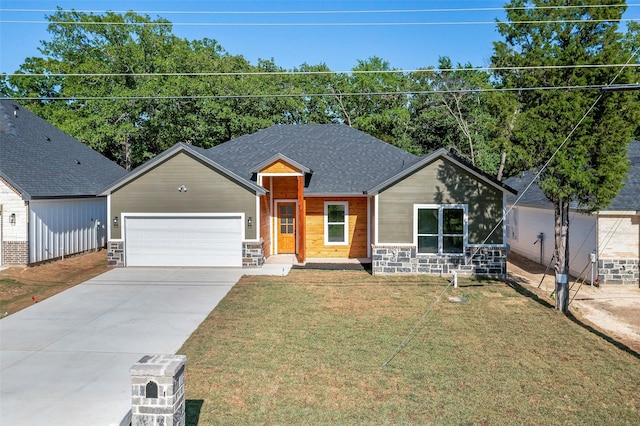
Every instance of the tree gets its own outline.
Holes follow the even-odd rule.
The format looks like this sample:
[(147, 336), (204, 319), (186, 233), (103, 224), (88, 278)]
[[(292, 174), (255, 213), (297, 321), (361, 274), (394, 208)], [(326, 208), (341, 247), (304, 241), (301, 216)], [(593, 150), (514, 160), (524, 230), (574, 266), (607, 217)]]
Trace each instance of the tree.
[(440, 57), (437, 69), (430, 68), (414, 72), (409, 76), (412, 87), (418, 93), (411, 98), (411, 130), (413, 139), (420, 141), (423, 150), (430, 151), (436, 148), (444, 147), (487, 173), (502, 179), (509, 143), (510, 124), (516, 107), (513, 97), (508, 93), (499, 93), (488, 91), (492, 88), (491, 75), (487, 72), (476, 69), (470, 64), (453, 66), (449, 57)]
[(359, 60), (357, 65), (353, 67), (351, 76), (338, 75), (332, 88), (340, 113), (340, 120), (346, 124), (387, 142), (410, 151), (415, 150), (407, 132), (410, 117), (407, 109), (408, 99), (407, 95), (403, 93), (406, 89), (406, 79), (402, 72), (397, 71), (391, 67), (390, 63), (378, 57), (371, 57), (366, 60)]
[(591, 212), (605, 207), (620, 190), (627, 171), (626, 149), (638, 121), (638, 106), (630, 93), (612, 93), (603, 95), (593, 90), (564, 89), (560, 87), (601, 85), (630, 82), (631, 70), (608, 67), (582, 68), (551, 68), (572, 65), (601, 65), (625, 63), (629, 58), (629, 51), (624, 47), (618, 25), (625, 8), (617, 2), (592, 0), (581, 2), (584, 7), (576, 7), (574, 2), (567, 0), (512, 0), (507, 6), (507, 22), (498, 22), (498, 30), (505, 40), (494, 43), (493, 67), (543, 67), (535, 70), (502, 69), (496, 73), (499, 83), (505, 88), (526, 88), (545, 87), (554, 88), (547, 90), (519, 90), (518, 95), (521, 111), (517, 117), (511, 142), (520, 148), (526, 166), (541, 172), (539, 184), (545, 195), (554, 204), (555, 220), (555, 238), (556, 308), (564, 312), (568, 311), (569, 221), (569, 205), (576, 202), (584, 211)]
[[(187, 41), (173, 35), (171, 23), (161, 18), (155, 20), (132, 12), (95, 14), (60, 9), (48, 18), (51, 39), (43, 42), (40, 50), (44, 57), (27, 58), (20, 71), (24, 75), (14, 76), (4, 80), (3, 92), (12, 95), (44, 99), (26, 104), (34, 112), (127, 168), (136, 166), (176, 143), (182, 142), (207, 148), (276, 123), (294, 123), (292, 111), (303, 108), (303, 98), (269, 97), (264, 94), (296, 94), (295, 89), (283, 70), (275, 65), (272, 60), (260, 60), (256, 67), (240, 56), (229, 55), (214, 39)], [(266, 71), (269, 75), (255, 75)]]

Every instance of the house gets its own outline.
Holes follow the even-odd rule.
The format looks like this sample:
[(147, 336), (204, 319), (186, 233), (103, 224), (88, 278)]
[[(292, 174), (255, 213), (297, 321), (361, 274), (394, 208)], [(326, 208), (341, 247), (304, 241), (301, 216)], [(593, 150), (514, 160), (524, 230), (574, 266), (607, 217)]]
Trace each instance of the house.
[(96, 249), (106, 245), (106, 197), (98, 196), (98, 190), (126, 173), (124, 169), (11, 100), (0, 97), (0, 265), (17, 264), (31, 264)]
[(506, 240), (502, 223), (507, 194), (513, 191), (442, 149), (420, 158), (345, 125), (276, 125), (252, 134), (242, 136), (207, 150), (181, 144), (177, 144), (110, 185), (101, 193), (109, 199), (109, 264), (123, 266), (170, 265), (199, 266), (260, 266), (269, 256), (293, 253), (301, 264), (311, 259), (372, 259), (374, 273), (464, 273), (503, 276), (506, 272)]
[[(640, 163), (640, 141), (632, 141), (628, 148), (628, 156), (630, 167), (624, 186), (608, 207), (591, 214), (584, 214), (575, 206), (571, 209), (569, 234), (570, 264), (570, 272), (572, 276), (603, 284), (639, 284), (640, 232)], [(507, 199), (510, 210), (507, 217), (507, 240), (511, 251), (547, 266), (551, 265), (549, 270), (553, 273), (552, 260), (554, 249), (554, 215), (553, 206), (535, 183), (525, 192), (523, 192), (536, 176), (529, 172), (520, 177), (507, 179), (505, 183), (521, 192), (521, 199), (514, 205), (517, 198), (511, 195)]]

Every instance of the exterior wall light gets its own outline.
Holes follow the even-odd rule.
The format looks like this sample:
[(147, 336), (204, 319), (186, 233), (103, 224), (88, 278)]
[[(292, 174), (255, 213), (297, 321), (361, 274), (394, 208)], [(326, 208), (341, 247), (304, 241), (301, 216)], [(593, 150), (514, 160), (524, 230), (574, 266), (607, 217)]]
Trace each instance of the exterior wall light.
[(187, 188), (185, 185), (180, 185), (182, 186), (178, 187), (178, 191), (181, 192), (187, 192), (188, 189)]
[(9, 216), (9, 223), (14, 226), (15, 226), (16, 222), (16, 215), (17, 214), (13, 213)]
[(253, 225), (253, 222), (252, 217), (248, 217), (247, 221), (247, 225), (249, 229), (251, 229)]
[(119, 224), (118, 218), (116, 215), (113, 219), (113, 226), (114, 228), (118, 228), (118, 222)]

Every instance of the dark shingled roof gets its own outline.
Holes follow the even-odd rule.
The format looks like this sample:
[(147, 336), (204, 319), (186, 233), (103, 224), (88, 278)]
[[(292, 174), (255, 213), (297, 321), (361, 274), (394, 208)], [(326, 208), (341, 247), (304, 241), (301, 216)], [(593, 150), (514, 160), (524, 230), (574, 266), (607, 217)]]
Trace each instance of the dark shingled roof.
[(374, 137), (345, 125), (333, 124), (321, 125), (275, 125), (252, 134), (239, 137), (205, 151), (204, 154), (226, 168), (247, 179), (252, 179), (252, 169), (268, 158), (281, 154), (310, 169), (312, 173), (308, 186), (305, 190), (306, 195), (323, 194), (361, 194), (418, 161), (419, 158)]
[(634, 140), (628, 145), (628, 157), (630, 164), (630, 168), (623, 187), (608, 207), (604, 208), (605, 211), (629, 211), (631, 210), (640, 211), (640, 141)]
[[(640, 211), (640, 141), (632, 141), (628, 147), (628, 157), (630, 164), (630, 168), (623, 187), (619, 193), (603, 211)], [(552, 204), (544, 195), (542, 191), (535, 182), (522, 196), (517, 204), (528, 206), (552, 208)], [(506, 179), (505, 183), (522, 194), (525, 189), (535, 176), (534, 172), (525, 172), (522, 176)], [(507, 196), (508, 203), (516, 202), (517, 196)]]
[(0, 98), (0, 176), (22, 194), (23, 199), (95, 196), (105, 186), (124, 175), (126, 171), (118, 165), (11, 100)]

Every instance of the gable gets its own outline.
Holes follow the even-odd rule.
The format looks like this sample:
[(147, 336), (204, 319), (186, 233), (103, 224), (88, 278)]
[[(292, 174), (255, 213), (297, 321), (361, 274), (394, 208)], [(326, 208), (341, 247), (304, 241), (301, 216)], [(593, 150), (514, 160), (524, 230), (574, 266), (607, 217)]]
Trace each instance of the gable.
[[(480, 244), (502, 218), (503, 210), (503, 191), (484, 181), (445, 157), (438, 157), (378, 192), (379, 242), (384, 243), (411, 243), (413, 239), (413, 205), (418, 204), (466, 204), (468, 208), (468, 228), (470, 244)], [(491, 237), (486, 243), (502, 243), (502, 233), (499, 227), (499, 233)]]
[(260, 174), (301, 174), (302, 170), (293, 166), (282, 159), (278, 159), (260, 170)]
[[(111, 217), (126, 213), (243, 213), (248, 216), (254, 216), (256, 209), (256, 193), (207, 164), (183, 151), (179, 151), (136, 176), (111, 192), (110, 201)], [(120, 238), (120, 228), (112, 228), (112, 238)], [(250, 230), (246, 237), (253, 238), (254, 231)]]

